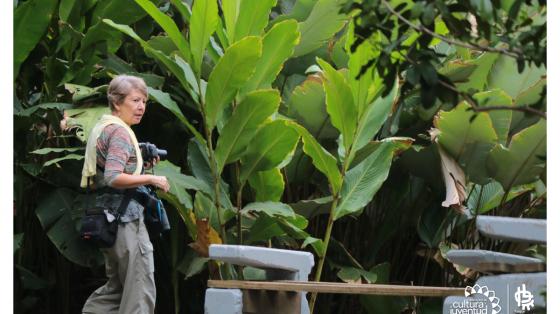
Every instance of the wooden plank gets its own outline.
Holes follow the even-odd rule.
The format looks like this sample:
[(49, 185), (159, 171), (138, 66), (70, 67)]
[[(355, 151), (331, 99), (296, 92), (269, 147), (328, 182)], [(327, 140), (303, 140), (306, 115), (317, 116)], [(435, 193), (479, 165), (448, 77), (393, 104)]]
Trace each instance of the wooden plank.
[(457, 288), (424, 286), (389, 285), (381, 284), (356, 284), (325, 282), (307, 282), (285, 281), (250, 281), (228, 280), (208, 280), (208, 287), (219, 288), (230, 288), (260, 290), (289, 291), (299, 291), (323, 293), (346, 294), (386, 295), (389, 296), (415, 296), (438, 297), (457, 295), (464, 295), (464, 288)]
[(522, 272), (535, 272), (544, 271), (546, 266), (540, 259), (505, 253), (482, 250), (451, 250), (447, 252), (447, 257), (452, 263), (461, 265), (482, 272), (513, 272), (517, 273)]
[(540, 219), (518, 218), (508, 217), (478, 216), (476, 222), (478, 230), (487, 237), (504, 240), (511, 241), (535, 243), (546, 243), (546, 219)]

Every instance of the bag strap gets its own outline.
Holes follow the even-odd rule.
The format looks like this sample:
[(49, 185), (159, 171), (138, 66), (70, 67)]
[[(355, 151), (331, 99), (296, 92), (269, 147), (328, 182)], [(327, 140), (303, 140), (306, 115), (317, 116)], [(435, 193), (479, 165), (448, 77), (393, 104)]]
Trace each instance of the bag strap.
[(131, 189), (126, 189), (122, 200), (117, 211), (117, 219), (120, 224), (120, 218), (124, 213), (133, 196), (135, 193), (136, 189), (134, 188), (129, 188)]

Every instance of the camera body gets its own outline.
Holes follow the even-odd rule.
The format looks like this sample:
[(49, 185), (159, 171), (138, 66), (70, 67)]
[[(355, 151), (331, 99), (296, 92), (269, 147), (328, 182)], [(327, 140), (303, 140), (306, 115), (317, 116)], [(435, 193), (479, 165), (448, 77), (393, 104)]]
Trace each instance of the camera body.
[(150, 161), (159, 157), (161, 161), (162, 160), (165, 160), (167, 156), (167, 150), (159, 149), (158, 150), (157, 146), (148, 142), (141, 142), (143, 143), (139, 143), (139, 146), (141, 151), (142, 159), (145, 161)]

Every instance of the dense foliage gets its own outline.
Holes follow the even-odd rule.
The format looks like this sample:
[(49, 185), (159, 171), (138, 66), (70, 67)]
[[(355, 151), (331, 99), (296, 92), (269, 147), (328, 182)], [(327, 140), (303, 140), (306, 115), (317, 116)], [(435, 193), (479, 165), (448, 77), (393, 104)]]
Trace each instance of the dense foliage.
[[(479, 274), (446, 261), (449, 248), (485, 248), (546, 258), (545, 246), (524, 247), (478, 237), (473, 219), (479, 214), (546, 218), (546, 57), (546, 4), (527, 1), (425, 1), (259, 0), (186, 1), (112, 0), (29, 0), (16, 2), (14, 20), (14, 222), (15, 300), (17, 313), (77, 313), (90, 292), (105, 281), (101, 253), (79, 242), (77, 229), (87, 195), (78, 187), (86, 138), (98, 117), (108, 111), (104, 94), (111, 77), (124, 73), (142, 76), (149, 86), (150, 102), (143, 122), (135, 130), (140, 141), (149, 141), (169, 151), (169, 159), (156, 166), (155, 173), (169, 177), (171, 193), (162, 194), (173, 230), (154, 240), (159, 313), (201, 313), (206, 279), (213, 277), (262, 278), (257, 269), (233, 267), (207, 260), (207, 248), (210, 243), (241, 243), (312, 251), (316, 257), (315, 280), (331, 281), (456, 286), (472, 283)], [(316, 313), (360, 313), (441, 312), (441, 300), (398, 297), (319, 295), (320, 302), (311, 301)]]

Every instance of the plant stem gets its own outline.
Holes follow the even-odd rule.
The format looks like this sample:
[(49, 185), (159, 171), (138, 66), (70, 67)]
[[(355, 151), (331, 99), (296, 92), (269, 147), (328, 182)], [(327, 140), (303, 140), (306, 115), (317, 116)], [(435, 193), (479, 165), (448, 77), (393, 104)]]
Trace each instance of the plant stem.
[(222, 222), (222, 215), (220, 201), (220, 175), (217, 170), (217, 166), (215, 160), (212, 141), (212, 130), (210, 130), (208, 126), (208, 122), (206, 116), (204, 99), (202, 96), (202, 91), (200, 81), (198, 85), (199, 91), (199, 95), (200, 99), (199, 104), (200, 110), (202, 114), (204, 122), (204, 128), (205, 132), (211, 171), (214, 182), (214, 190), (215, 198), (214, 202), (217, 210), (218, 222), (220, 226), (220, 233), (223, 243), (227, 243), (225, 228), (224, 224)]
[[(314, 281), (318, 282), (320, 281), (323, 268), (330, 239), (332, 228), (334, 224), (334, 215), (335, 211), (338, 201), (338, 193), (334, 198), (331, 206), (329, 218), (327, 228), (323, 242), (324, 242), (324, 252), (319, 256), (319, 260), (317, 268), (315, 275)], [(317, 297), (317, 293), (313, 293), (311, 297), (310, 304), (310, 313), (313, 314), (315, 302)]]
[(238, 240), (238, 244), (241, 245), (243, 244), (242, 229), (241, 221), (242, 215), (241, 217), (242, 201), (242, 193), (244, 186), (244, 182), (242, 185), (239, 181), (239, 173), (240, 171), (239, 166), (239, 162), (236, 162), (235, 166), (236, 176), (236, 177), (238, 181), (237, 202), (236, 207), (237, 205), (237, 224)]

